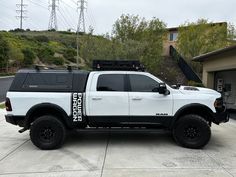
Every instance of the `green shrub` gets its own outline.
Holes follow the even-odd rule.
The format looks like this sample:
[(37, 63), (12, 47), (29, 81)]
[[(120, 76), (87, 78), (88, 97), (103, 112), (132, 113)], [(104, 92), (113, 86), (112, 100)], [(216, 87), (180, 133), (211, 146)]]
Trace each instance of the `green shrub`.
[(52, 57), (51, 60), (52, 60), (52, 64), (59, 65), (63, 65), (64, 63), (64, 59), (60, 57)]
[(39, 59), (43, 62), (49, 63), (51, 58), (53, 58), (53, 57), (55, 53), (53, 49), (47, 46), (43, 46), (43, 47), (39, 49), (38, 54)]
[(49, 41), (48, 37), (46, 36), (41, 35), (39, 36), (35, 36), (34, 39), (39, 42), (43, 42), (48, 43)]
[(25, 48), (27, 49), (23, 49), (22, 51), (24, 55), (24, 57), (23, 62), (24, 66), (29, 66), (33, 64), (34, 62), (35, 57), (36, 59), (35, 53), (29, 48)]
[(75, 63), (76, 61), (75, 57), (76, 55), (77, 54), (75, 49), (69, 49), (65, 50), (63, 55), (64, 55), (65, 58), (71, 62)]

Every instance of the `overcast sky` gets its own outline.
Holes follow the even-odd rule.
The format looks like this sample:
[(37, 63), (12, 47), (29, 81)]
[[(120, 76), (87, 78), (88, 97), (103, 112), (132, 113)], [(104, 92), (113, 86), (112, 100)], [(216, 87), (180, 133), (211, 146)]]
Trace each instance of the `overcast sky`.
[[(91, 25), (95, 29), (95, 33), (100, 34), (104, 34), (107, 32), (111, 32), (113, 23), (123, 14), (131, 14), (138, 15), (147, 19), (151, 19), (153, 17), (157, 17), (166, 23), (168, 27), (175, 27), (187, 21), (195, 21), (200, 18), (205, 18), (215, 22), (222, 22), (224, 21), (236, 24), (236, 0), (141, 0), (88, 0), (88, 8), (86, 12), (86, 25), (87, 27)], [(29, 17), (23, 22), (23, 28), (29, 28), (33, 30), (44, 30), (48, 28), (49, 18), (50, 14), (48, 8), (48, 0), (24, 0), (24, 3), (27, 4), (26, 8), (27, 12), (25, 15)], [(78, 14), (76, 11), (76, 0), (60, 0), (59, 9), (57, 12), (59, 30), (65, 30), (71, 28), (76, 30), (78, 18)], [(19, 27), (19, 20), (15, 19), (17, 15), (16, 10), (16, 4), (21, 2), (18, 0), (0, 0), (0, 30), (5, 30), (17, 28)]]

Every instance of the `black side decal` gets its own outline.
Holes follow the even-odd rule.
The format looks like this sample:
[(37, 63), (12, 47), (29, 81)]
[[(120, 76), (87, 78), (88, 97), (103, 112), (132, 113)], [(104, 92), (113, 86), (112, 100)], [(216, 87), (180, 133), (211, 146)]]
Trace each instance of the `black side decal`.
[(73, 93), (72, 96), (72, 115), (73, 121), (74, 123), (78, 122), (82, 122), (83, 120), (83, 94), (81, 93)]

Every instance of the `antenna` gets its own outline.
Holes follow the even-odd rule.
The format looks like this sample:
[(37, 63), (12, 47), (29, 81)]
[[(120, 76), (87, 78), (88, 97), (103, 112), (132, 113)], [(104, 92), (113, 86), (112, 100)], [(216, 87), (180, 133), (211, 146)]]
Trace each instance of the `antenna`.
[(49, 8), (51, 12), (49, 22), (48, 30), (56, 30), (57, 32), (58, 27), (57, 22), (57, 18), (56, 11), (58, 7), (57, 3), (58, 4), (59, 4), (59, 0), (50, 0), (49, 5), (50, 3)]
[(87, 1), (85, 0), (79, 0), (77, 1), (78, 9), (80, 9), (78, 24), (77, 29), (76, 44), (77, 42), (77, 67), (79, 67), (79, 33), (82, 32), (80, 33), (84, 33), (86, 32), (85, 21), (85, 10), (87, 9), (86, 4), (87, 6)]
[(28, 11), (24, 10), (27, 5), (25, 4), (24, 4), (23, 0), (21, 0), (21, 3), (20, 4), (16, 4), (17, 10), (16, 11), (18, 15), (19, 13), (19, 15), (15, 17), (18, 19), (20, 19), (20, 29), (23, 29), (23, 19), (26, 19), (28, 17), (24, 15), (26, 14), (25, 13)]

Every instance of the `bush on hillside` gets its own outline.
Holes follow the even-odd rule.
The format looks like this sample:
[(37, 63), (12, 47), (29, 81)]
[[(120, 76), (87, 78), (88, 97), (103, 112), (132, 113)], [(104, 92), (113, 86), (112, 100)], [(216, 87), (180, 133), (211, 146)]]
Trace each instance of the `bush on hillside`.
[(34, 63), (34, 59), (36, 58), (35, 54), (31, 49), (27, 48), (25, 49), (22, 50), (22, 51), (24, 55), (23, 64), (25, 66), (29, 66), (33, 64)]
[(39, 42), (43, 42), (48, 43), (49, 41), (48, 37), (46, 36), (41, 35), (39, 36), (35, 36), (34, 39)]
[(43, 46), (43, 47), (39, 49), (38, 54), (37, 54), (40, 60), (45, 63), (49, 63), (51, 58), (53, 57), (55, 53), (53, 49), (47, 46)]
[(64, 55), (65, 58), (71, 62), (75, 63), (76, 61), (75, 57), (77, 53), (76, 54), (76, 50), (71, 48), (72, 49), (69, 49), (65, 50), (63, 55)]
[(54, 57), (53, 64), (58, 65), (63, 65), (64, 63), (64, 59), (60, 57)]

